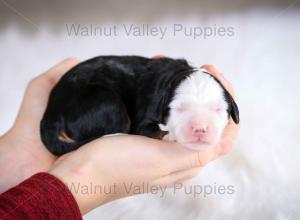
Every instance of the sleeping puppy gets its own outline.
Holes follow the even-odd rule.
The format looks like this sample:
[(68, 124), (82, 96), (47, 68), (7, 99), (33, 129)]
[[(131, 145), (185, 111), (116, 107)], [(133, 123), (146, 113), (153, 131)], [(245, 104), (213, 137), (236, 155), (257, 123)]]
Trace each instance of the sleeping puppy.
[(168, 58), (152, 59), (135, 56), (100, 56), (81, 63), (67, 72), (52, 90), (45, 113), (41, 122), (41, 139), (50, 152), (56, 155), (60, 155), (74, 150), (88, 142), (105, 135), (119, 133), (127, 133), (147, 136), (153, 138), (162, 138), (169, 141), (176, 141), (188, 148), (198, 150), (218, 142), (222, 132), (231, 115), (235, 123), (239, 123), (239, 113), (238, 108), (232, 97), (225, 89), (217, 79), (204, 70), (192, 67), (184, 59), (172, 59)]

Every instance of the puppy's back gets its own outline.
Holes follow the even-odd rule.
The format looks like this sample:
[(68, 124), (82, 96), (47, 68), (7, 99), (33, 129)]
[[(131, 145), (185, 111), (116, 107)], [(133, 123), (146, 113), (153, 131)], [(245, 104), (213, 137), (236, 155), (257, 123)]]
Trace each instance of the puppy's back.
[(53, 89), (50, 95), (47, 108), (41, 123), (41, 137), (48, 150), (57, 156), (71, 151), (90, 141), (107, 134), (120, 133), (130, 133), (144, 135), (150, 137), (158, 137), (159, 125), (168, 114), (168, 105), (173, 95), (174, 89), (183, 79), (189, 75), (192, 69), (185, 60), (176, 60), (168, 58), (156, 59), (151, 59), (135, 56), (100, 56), (81, 63), (66, 73)]
[(107, 134), (118, 133), (129, 133), (131, 121), (128, 113), (127, 106), (135, 106), (135, 73), (137, 68), (142, 68), (147, 60), (146, 58), (136, 57), (122, 57), (106, 56), (104, 57), (98, 57), (79, 64), (65, 74), (51, 92), (47, 108), (41, 123), (41, 139), (48, 149), (55, 155), (60, 155), (71, 151), (92, 140)]

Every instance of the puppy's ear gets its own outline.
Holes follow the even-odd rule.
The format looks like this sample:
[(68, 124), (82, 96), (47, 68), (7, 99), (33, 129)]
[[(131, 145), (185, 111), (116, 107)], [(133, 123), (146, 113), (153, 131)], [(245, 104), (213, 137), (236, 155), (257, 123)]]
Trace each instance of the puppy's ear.
[(225, 90), (226, 96), (227, 101), (229, 106), (228, 107), (228, 112), (231, 117), (232, 117), (233, 121), (237, 124), (239, 124), (240, 120), (239, 115), (239, 110), (237, 105), (233, 98), (229, 93), (229, 92)]
[(224, 92), (225, 98), (228, 104), (228, 108), (227, 111), (230, 117), (231, 116), (233, 120), (236, 124), (239, 124), (240, 120), (239, 115), (239, 110), (237, 105), (233, 98), (230, 94), (225, 88), (219, 80), (213, 75), (206, 71), (208, 70), (205, 69), (201, 71), (211, 75), (218, 84), (223, 88)]

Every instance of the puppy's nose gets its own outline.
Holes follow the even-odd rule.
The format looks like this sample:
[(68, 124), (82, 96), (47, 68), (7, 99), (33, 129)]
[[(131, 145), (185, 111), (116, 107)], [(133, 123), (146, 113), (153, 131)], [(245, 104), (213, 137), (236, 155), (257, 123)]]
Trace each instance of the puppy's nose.
[(201, 137), (205, 135), (206, 135), (208, 128), (206, 125), (201, 125), (203, 126), (192, 126), (192, 135), (196, 137)]

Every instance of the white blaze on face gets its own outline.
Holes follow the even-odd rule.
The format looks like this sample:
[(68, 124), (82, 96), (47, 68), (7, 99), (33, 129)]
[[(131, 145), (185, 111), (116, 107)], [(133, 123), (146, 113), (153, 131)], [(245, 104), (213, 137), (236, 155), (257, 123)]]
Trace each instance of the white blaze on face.
[(188, 78), (183, 81), (175, 91), (174, 97), (169, 106), (170, 108), (169, 117), (166, 125), (159, 125), (162, 130), (168, 131), (168, 134), (164, 138), (165, 140), (176, 141), (188, 148), (197, 150), (215, 144), (219, 141), (222, 132), (228, 121), (227, 106), (224, 95), (223, 88), (215, 81), (213, 77), (208, 74), (204, 73), (200, 70), (198, 70), (190, 75)]

